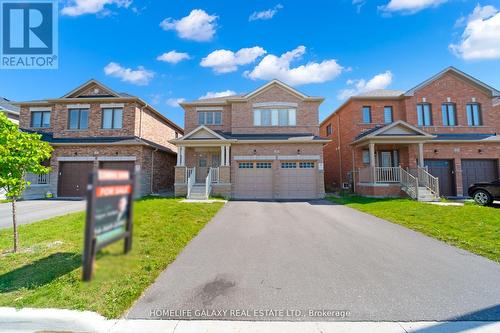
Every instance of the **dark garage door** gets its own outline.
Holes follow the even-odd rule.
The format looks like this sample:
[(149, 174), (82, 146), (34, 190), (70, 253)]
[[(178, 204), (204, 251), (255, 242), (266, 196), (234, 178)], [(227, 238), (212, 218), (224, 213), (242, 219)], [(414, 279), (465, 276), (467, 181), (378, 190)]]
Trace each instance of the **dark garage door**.
[(127, 170), (133, 173), (134, 171), (135, 166), (135, 162), (131, 161), (101, 161), (99, 164), (99, 168), (103, 169), (122, 170)]
[(452, 196), (456, 195), (455, 186), (455, 177), (453, 165), (453, 160), (425, 160), (424, 164), (428, 167), (429, 172), (434, 176), (439, 178), (440, 196)]
[(88, 176), (93, 170), (93, 162), (60, 162), (59, 166), (58, 185), (58, 197), (84, 197), (86, 194), (86, 189), (88, 181)]
[(478, 182), (489, 182), (498, 179), (498, 166), (496, 160), (480, 159), (473, 159), (467, 160), (463, 159), (462, 162), (462, 169), (463, 187), (464, 193), (466, 196), (468, 187), (472, 184)]

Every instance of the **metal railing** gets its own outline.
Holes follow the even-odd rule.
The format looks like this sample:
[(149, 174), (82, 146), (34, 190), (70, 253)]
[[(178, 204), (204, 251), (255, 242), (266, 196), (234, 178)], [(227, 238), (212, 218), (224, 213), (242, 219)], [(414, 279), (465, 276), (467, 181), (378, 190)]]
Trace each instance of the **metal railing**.
[(211, 182), (214, 183), (218, 183), (220, 178), (220, 175), (219, 168), (217, 167), (213, 168), (210, 168), (209, 171), (210, 175), (211, 173)]
[(48, 184), (49, 182), (49, 174), (41, 174), (37, 175), (37, 184)]
[(400, 167), (399, 166), (400, 178), (400, 182), (402, 186), (402, 189), (413, 199), (418, 199), (418, 179), (412, 175), (407, 171)]
[(217, 168), (210, 168), (205, 181), (205, 189), (206, 193), (205, 194), (207, 199), (208, 199), (211, 193), (211, 190), (212, 182), (214, 182), (214, 178), (213, 178), (217, 173)]
[(368, 167), (359, 170), (359, 181), (362, 183), (400, 183), (400, 167)]
[(190, 197), (192, 188), (195, 183), (196, 172), (195, 167), (193, 168), (186, 169), (187, 189), (187, 195), (188, 199)]
[(419, 185), (425, 187), (431, 191), (435, 196), (439, 197), (439, 182), (438, 177), (435, 177), (428, 172), (425, 168), (418, 167), (417, 173), (417, 177)]

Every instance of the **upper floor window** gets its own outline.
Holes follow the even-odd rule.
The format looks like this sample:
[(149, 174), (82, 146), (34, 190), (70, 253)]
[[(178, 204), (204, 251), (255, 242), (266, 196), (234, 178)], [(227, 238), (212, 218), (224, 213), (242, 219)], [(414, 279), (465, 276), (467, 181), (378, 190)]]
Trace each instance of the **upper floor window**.
[(211, 111), (207, 112), (208, 111), (204, 111), (202, 112), (198, 112), (198, 124), (201, 125), (221, 125), (222, 123), (222, 113), (220, 112), (215, 112)]
[(254, 109), (254, 126), (296, 126), (296, 109)]
[(432, 126), (432, 120), (431, 105), (427, 103), (420, 103), (422, 104), (417, 104), (417, 110), (418, 126)]
[(328, 136), (332, 135), (332, 125), (330, 124), (328, 124), (326, 128), (326, 135)]
[(121, 129), (123, 124), (122, 125), (123, 119), (123, 109), (121, 108), (106, 108), (102, 109), (102, 128), (105, 129)]
[(481, 126), (482, 124), (482, 119), (480, 105), (477, 103), (469, 103), (471, 104), (467, 104), (467, 117), (468, 125), (471, 126)]
[(88, 127), (88, 121), (89, 109), (69, 109), (68, 112), (68, 128), (71, 129), (87, 129)]
[(31, 127), (34, 128), (49, 128), (50, 126), (50, 119), (51, 111), (32, 111), (31, 114)]
[(371, 113), (371, 107), (369, 106), (363, 106), (362, 111), (362, 119), (363, 123), (370, 123), (372, 122)]
[(385, 106), (384, 109), (384, 123), (387, 124), (392, 123), (393, 121), (393, 110), (392, 106)]
[(442, 111), (443, 125), (446, 126), (455, 126), (457, 125), (456, 114), (455, 104), (449, 103), (446, 103), (442, 104)]

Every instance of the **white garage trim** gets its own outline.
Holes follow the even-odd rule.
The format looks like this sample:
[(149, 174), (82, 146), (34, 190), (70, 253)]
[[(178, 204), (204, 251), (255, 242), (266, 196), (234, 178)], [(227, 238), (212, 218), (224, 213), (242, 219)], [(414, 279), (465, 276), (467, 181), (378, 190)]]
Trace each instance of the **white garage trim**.
[(318, 155), (280, 155), (282, 156), (278, 156), (278, 160), (320, 160), (320, 156)]
[(72, 157), (58, 157), (57, 160), (60, 161), (95, 161), (96, 159), (95, 157), (91, 156), (84, 156), (74, 157), (70, 156)]
[(252, 161), (253, 160), (276, 160), (276, 156), (272, 155), (267, 155), (269, 156), (263, 155), (250, 155), (248, 156), (234, 156), (234, 160)]
[(134, 156), (102, 156), (97, 158), (98, 161), (136, 161), (136, 157)]

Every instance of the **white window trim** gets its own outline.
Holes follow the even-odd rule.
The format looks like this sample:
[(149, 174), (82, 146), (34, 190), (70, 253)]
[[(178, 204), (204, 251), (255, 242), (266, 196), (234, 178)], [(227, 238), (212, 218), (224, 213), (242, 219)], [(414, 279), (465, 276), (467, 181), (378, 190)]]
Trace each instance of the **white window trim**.
[(275, 107), (287, 107), (296, 108), (298, 107), (298, 103), (280, 102), (262, 102), (260, 103), (254, 103), (252, 106), (255, 108), (261, 108), (270, 107), (268, 108)]
[(223, 107), (196, 107), (196, 111), (223, 111)]
[(125, 104), (123, 103), (107, 103), (103, 104), (100, 104), (100, 107), (103, 108), (124, 108), (125, 106)]
[(68, 104), (67, 107), (67, 109), (90, 109), (90, 104)]
[(29, 110), (32, 111), (43, 111), (41, 112), (47, 111), (51, 112), (52, 110), (52, 108), (50, 107), (30, 107)]
[[(297, 108), (275, 108), (271, 109), (261, 108), (254, 108), (253, 111), (253, 121), (254, 127), (297, 127)], [(262, 111), (271, 111), (271, 123), (268, 125), (262, 125)], [(279, 125), (279, 115), (281, 110), (287, 110), (287, 125)]]

